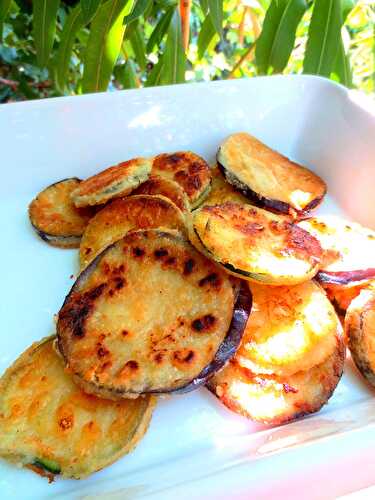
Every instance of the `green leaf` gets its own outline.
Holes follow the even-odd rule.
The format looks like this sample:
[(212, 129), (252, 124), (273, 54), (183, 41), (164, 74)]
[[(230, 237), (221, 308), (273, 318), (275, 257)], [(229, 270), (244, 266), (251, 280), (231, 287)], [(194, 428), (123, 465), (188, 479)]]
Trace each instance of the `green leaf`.
[[(147, 61), (146, 56), (146, 48), (142, 32), (140, 27), (137, 23), (134, 29), (131, 29), (129, 33), (129, 40), (135, 55), (136, 61), (143, 72), (146, 68)], [(134, 25), (135, 23), (131, 24)]]
[(74, 44), (78, 32), (84, 25), (82, 14), (81, 5), (77, 4), (75, 8), (70, 13), (67, 18), (62, 31), (60, 39), (60, 44), (57, 52), (55, 64), (55, 84), (58, 90), (62, 93), (65, 91), (67, 83), (67, 77)]
[(8, 13), (11, 3), (12, 0), (0, 0), (0, 42), (2, 39), (2, 37), (3, 23)]
[(165, 48), (165, 51), (162, 57), (163, 63), (163, 71), (161, 80), (162, 84), (168, 84), (183, 83), (185, 80), (185, 72), (186, 58), (182, 43), (181, 24), (178, 10), (175, 10), (168, 31), (168, 35)]
[(124, 24), (129, 24), (135, 20), (142, 16), (152, 2), (152, 0), (136, 0), (136, 1), (133, 8), (131, 12), (128, 16), (126, 16), (124, 20)]
[(335, 60), (333, 70), (330, 76), (333, 79), (338, 81), (349, 88), (353, 86), (352, 79), (352, 73), (348, 56), (345, 52), (342, 38), (339, 43), (338, 51)]
[(82, 17), (82, 18), (85, 24), (87, 24), (92, 20), (98, 9), (101, 2), (101, 0), (81, 0), (80, 5), (81, 3)]
[(122, 84), (125, 89), (135, 88), (139, 87), (136, 72), (135, 65), (132, 60), (127, 60), (125, 64), (121, 66), (117, 72), (116, 79)]
[(84, 66), (82, 85), (82, 91), (86, 93), (91, 92), (105, 91), (107, 89), (115, 63), (119, 54), (124, 32), (123, 19), (126, 13), (126, 0), (108, 0), (100, 6), (92, 22), (89, 37), (85, 51)]
[(213, 25), (216, 31), (219, 35), (221, 38), (222, 36), (223, 13), (223, 0), (207, 0), (207, 1), (209, 8), (209, 15), (211, 19)]
[(309, 74), (315, 74), (329, 77), (333, 67), (341, 38), (340, 32), (342, 23), (341, 0), (315, 0), (313, 11), (308, 33), (308, 37), (304, 59), (303, 72)]
[(151, 53), (155, 46), (159, 46), (162, 40), (168, 29), (174, 12), (174, 8), (170, 8), (172, 9), (167, 10), (163, 16), (162, 16), (152, 32), (146, 47), (147, 53)]
[(341, 0), (342, 18), (344, 24), (345, 22), (347, 17), (356, 4), (356, 0)]
[(158, 62), (153, 68), (148, 77), (145, 84), (145, 87), (150, 87), (160, 85), (163, 71), (164, 67), (163, 60), (162, 57)]
[(258, 69), (261, 74), (267, 74), (270, 68), (275, 72), (281, 72), (287, 64), (291, 53), (294, 47), (297, 27), (303, 15), (307, 8), (307, 4), (305, 0), (272, 0), (271, 4), (266, 13), (261, 34), (256, 44), (256, 62)]
[(60, 0), (33, 0), (33, 33), (38, 65), (41, 67), (46, 67), (48, 63), (50, 54), (52, 49), (56, 30), (57, 16)]
[(202, 59), (206, 50), (216, 33), (216, 31), (212, 23), (210, 16), (207, 16), (204, 21), (202, 25), (199, 33), (197, 45), (198, 49), (198, 59)]
[(201, 9), (204, 15), (207, 15), (209, 7), (208, 4), (208, 0), (199, 0), (199, 3), (201, 7)]

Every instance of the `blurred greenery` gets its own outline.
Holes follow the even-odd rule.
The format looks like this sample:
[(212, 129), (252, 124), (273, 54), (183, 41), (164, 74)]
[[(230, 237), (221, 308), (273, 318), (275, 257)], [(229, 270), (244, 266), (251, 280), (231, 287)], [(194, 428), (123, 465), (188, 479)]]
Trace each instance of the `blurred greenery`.
[(5, 102), (64, 95), (193, 81), (202, 81), (235, 78), (277, 73), (297, 74), (302, 72), (320, 74), (373, 95), (375, 78), (374, 59), (375, 8), (373, 0), (225, 0), (174, 0), (8, 0), (0, 0), (0, 94), (0, 102)]

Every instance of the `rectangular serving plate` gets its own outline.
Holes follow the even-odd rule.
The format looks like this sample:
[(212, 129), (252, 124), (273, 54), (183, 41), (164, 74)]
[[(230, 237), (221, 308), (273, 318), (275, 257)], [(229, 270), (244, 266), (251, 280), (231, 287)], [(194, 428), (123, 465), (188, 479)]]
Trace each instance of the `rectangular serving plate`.
[[(30, 344), (54, 331), (54, 318), (73, 282), (73, 276), (78, 270), (77, 251), (51, 248), (33, 233), (27, 218), (27, 204), (44, 187), (60, 179), (72, 176), (84, 178), (110, 165), (135, 156), (147, 156), (166, 151), (193, 150), (213, 163), (218, 144), (230, 133), (241, 130), (250, 132), (271, 146), (315, 171), (327, 181), (329, 194), (319, 211), (323, 213), (337, 213), (375, 228), (375, 140), (375, 118), (352, 98), (351, 92), (325, 79), (305, 76), (277, 76), (89, 95), (12, 104), (0, 107), (1, 195), (2, 222), (0, 254), (2, 263), (0, 301), (2, 324), (0, 340), (0, 369), (1, 373)], [(57, 480), (51, 485), (31, 472), (0, 462), (0, 499), (85, 498), (120, 499), (151, 497), (156, 498), (246, 498), (250, 489), (260, 499), (273, 480), (292, 497), (293, 487), (287, 480), (291, 465), (305, 474), (301, 487), (306, 488), (304, 498), (308, 498), (316, 478), (307, 473), (307, 463), (323, 466), (328, 456), (338, 464), (348, 450), (364, 453), (375, 431), (375, 394), (358, 375), (349, 358), (344, 376), (331, 400), (317, 415), (277, 428), (270, 428), (252, 423), (230, 412), (203, 388), (186, 395), (160, 399), (148, 433), (132, 454), (85, 480)], [(335, 490), (327, 484), (325, 489), (342, 494), (351, 491), (348, 474), (343, 487)], [(368, 486), (369, 479), (362, 474), (363, 482), (355, 487)], [(259, 480), (263, 476), (263, 490)]]

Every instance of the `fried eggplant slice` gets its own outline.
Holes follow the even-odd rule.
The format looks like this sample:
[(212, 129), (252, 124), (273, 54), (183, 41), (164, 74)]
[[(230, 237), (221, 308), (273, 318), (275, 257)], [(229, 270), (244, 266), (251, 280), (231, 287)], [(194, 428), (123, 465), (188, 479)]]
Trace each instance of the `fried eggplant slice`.
[(80, 250), (80, 261), (81, 269), (86, 267), (104, 248), (123, 237), (131, 230), (154, 228), (162, 228), (178, 230), (183, 233), (186, 231), (185, 223), (185, 219), (182, 213), (169, 199), (162, 196), (150, 195), (133, 195), (126, 198), (118, 199), (112, 201), (106, 206), (91, 220), (84, 233), (81, 241)]
[(230, 277), (214, 263), (198, 253), (188, 242), (178, 235), (153, 229), (154, 230), (132, 232), (102, 252), (78, 278), (60, 310), (57, 324), (58, 344), (68, 368), (85, 391), (109, 398), (136, 397), (142, 393), (186, 392), (194, 389), (205, 381), (209, 375), (221, 368), (234, 353), (239, 344), (251, 308), (249, 287), (241, 287), (239, 295)]
[(322, 288), (315, 281), (310, 281), (293, 286), (270, 287), (253, 283), (249, 284), (253, 299), (252, 311), (250, 316), (239, 348), (236, 355), (236, 359), (239, 365), (249, 369), (256, 374), (275, 374), (281, 376), (289, 376), (300, 371), (305, 371), (323, 362), (334, 352), (336, 345), (336, 336), (341, 333), (341, 325), (333, 307)]
[(326, 192), (326, 185), (322, 179), (308, 169), (292, 161), (273, 150), (257, 139), (249, 134), (244, 132), (233, 134), (223, 141), (218, 150), (217, 161), (227, 181), (240, 191), (251, 201), (263, 208), (295, 216), (299, 216), (308, 212), (320, 204)]
[(189, 151), (181, 151), (183, 152), (168, 153), (160, 154), (154, 158), (152, 169), (152, 173), (173, 180), (181, 186), (187, 195), (192, 209), (200, 205), (209, 192), (211, 183), (211, 169), (205, 160), (199, 156)]
[(146, 195), (160, 195), (169, 199), (185, 214), (190, 212), (190, 206), (187, 195), (177, 182), (156, 175), (150, 177), (147, 181), (139, 186), (132, 194), (137, 195), (143, 194)]
[(59, 474), (64, 477), (80, 479), (109, 465), (122, 456), (132, 451), (147, 430), (155, 403), (154, 396), (147, 396), (133, 400), (111, 401), (86, 394), (74, 384), (73, 379), (65, 372), (63, 361), (53, 348), (54, 337), (50, 337), (32, 345), (23, 353), (13, 365), (8, 369), (0, 380), (0, 456), (16, 464), (28, 467), (38, 473)]
[(210, 192), (208, 196), (203, 203), (204, 206), (210, 206), (224, 203), (228, 201), (246, 204), (249, 204), (249, 200), (244, 196), (230, 184), (226, 180), (220, 171), (218, 167), (212, 168), (212, 183)]
[(303, 416), (319, 411), (332, 395), (342, 375), (345, 357), (345, 347), (341, 337), (336, 337), (336, 349), (324, 362), (306, 371), (298, 372), (290, 376), (262, 375), (255, 375), (249, 370), (238, 365), (235, 359), (229, 362), (227, 366), (208, 381), (207, 387), (226, 407), (235, 412), (250, 419), (268, 424), (280, 425), (297, 419)]
[(152, 159), (146, 158), (135, 158), (118, 164), (108, 168), (93, 176), (83, 181), (71, 194), (73, 202), (78, 207), (93, 205), (103, 204), (111, 199), (121, 197), (128, 194), (148, 179), (152, 168)]
[(32, 226), (40, 237), (45, 241), (53, 246), (64, 248), (75, 248), (79, 247), (81, 236), (90, 219), (93, 215), (92, 209), (85, 208), (81, 209), (76, 208), (71, 200), (71, 192), (79, 186), (81, 182), (78, 178), (68, 178), (55, 183), (49, 186), (39, 193), (29, 206), (29, 216)]
[(349, 306), (345, 318), (345, 333), (349, 349), (351, 353), (353, 361), (364, 378), (373, 386), (375, 386), (375, 285), (372, 284), (362, 290)]
[(317, 273), (322, 251), (319, 242), (307, 232), (292, 223), (286, 218), (256, 207), (231, 202), (227, 202), (221, 205), (211, 206), (205, 206), (194, 213), (194, 230), (202, 245), (215, 261), (221, 264), (231, 273), (245, 279), (272, 285), (291, 285), (300, 283), (310, 279)]
[(330, 284), (322, 283), (323, 288), (326, 292), (327, 296), (335, 308), (337, 313), (340, 317), (344, 317), (348, 308), (350, 304), (359, 294), (361, 290), (369, 286), (375, 280), (367, 280), (359, 282), (355, 282), (344, 285)]
[(356, 223), (349, 222), (337, 216), (327, 216), (316, 217), (307, 219), (297, 224), (318, 239), (324, 251), (324, 258), (316, 278), (323, 283), (343, 285), (375, 278), (375, 232)]

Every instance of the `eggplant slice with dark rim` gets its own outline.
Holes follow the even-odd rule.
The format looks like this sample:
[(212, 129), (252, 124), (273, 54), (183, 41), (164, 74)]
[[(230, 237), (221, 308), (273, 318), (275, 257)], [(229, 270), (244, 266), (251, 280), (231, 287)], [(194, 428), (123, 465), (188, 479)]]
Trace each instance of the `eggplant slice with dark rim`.
[(186, 240), (175, 234), (153, 229), (133, 232), (106, 249), (81, 273), (60, 310), (57, 324), (58, 346), (69, 370), (79, 385), (87, 392), (112, 399), (131, 398), (146, 393), (175, 393), (191, 391), (205, 382), (208, 377), (223, 367), (237, 349), (251, 309), (251, 296), (247, 286), (241, 285), (213, 262), (197, 252)]
[(68, 178), (55, 183), (49, 186), (39, 193), (29, 206), (29, 216), (31, 224), (39, 236), (50, 245), (62, 248), (75, 248), (79, 247), (81, 237), (89, 221), (95, 213), (91, 208), (76, 208), (71, 200), (71, 192), (80, 185), (81, 180), (77, 178)]
[(316, 279), (323, 283), (341, 285), (355, 284), (367, 280), (375, 279), (375, 231), (366, 228), (357, 223), (353, 223), (336, 216), (329, 215), (327, 216), (314, 217), (299, 222), (298, 226), (302, 228), (318, 239), (324, 251), (324, 256)]
[(52, 480), (56, 474), (66, 478), (81, 479), (109, 465), (124, 455), (132, 451), (144, 435), (148, 427), (156, 401), (155, 397), (147, 396), (134, 400), (124, 400), (116, 402), (88, 395), (78, 388), (64, 368), (63, 360), (54, 350), (55, 337), (49, 337), (32, 345), (6, 371), (0, 380), (0, 456), (14, 463), (28, 468)]
[(257, 139), (249, 134), (244, 132), (233, 134), (224, 140), (220, 146), (217, 155), (217, 162), (227, 181), (244, 194), (250, 201), (263, 208), (297, 217), (307, 213), (320, 204), (326, 192), (326, 185), (322, 179), (308, 169), (292, 161), (273, 150)]
[(253, 206), (230, 202), (220, 205), (206, 206), (194, 212), (194, 218), (193, 225), (195, 233), (206, 254), (236, 276), (265, 284), (276, 285), (293, 285), (309, 280), (317, 273), (322, 253), (321, 247), (317, 239), (301, 228), (291, 222), (287, 218)]

